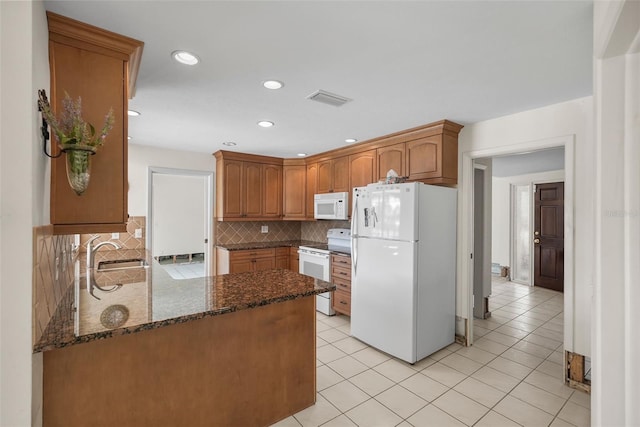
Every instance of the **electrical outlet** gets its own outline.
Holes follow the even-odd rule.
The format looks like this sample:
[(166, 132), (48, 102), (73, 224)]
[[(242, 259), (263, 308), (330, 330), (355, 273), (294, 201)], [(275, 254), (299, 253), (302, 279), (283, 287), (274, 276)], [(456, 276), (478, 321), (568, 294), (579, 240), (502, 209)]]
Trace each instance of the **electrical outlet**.
[(111, 233), (111, 239), (119, 240), (120, 235), (121, 234), (117, 232), (115, 233)]
[(134, 237), (137, 238), (142, 238), (142, 229), (140, 228), (136, 228), (134, 232)]
[(268, 233), (268, 225), (264, 225), (262, 226), (261, 227), (261, 233)]

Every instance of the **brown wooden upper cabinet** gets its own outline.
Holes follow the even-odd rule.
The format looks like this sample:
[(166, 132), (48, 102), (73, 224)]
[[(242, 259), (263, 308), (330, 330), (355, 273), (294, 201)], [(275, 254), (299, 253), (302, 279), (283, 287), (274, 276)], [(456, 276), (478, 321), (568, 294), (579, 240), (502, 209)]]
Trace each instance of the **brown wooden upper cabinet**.
[(445, 133), (425, 137), (406, 142), (406, 157), (405, 170), (409, 180), (414, 181), (421, 181), (430, 184), (446, 184), (453, 185), (457, 183), (458, 164), (457, 131), (454, 136)]
[(283, 219), (301, 220), (306, 218), (306, 178), (307, 168), (302, 160), (301, 164), (283, 164)]
[(317, 192), (318, 194), (318, 188), (317, 184), (318, 180), (318, 167), (317, 163), (306, 164), (306, 219), (314, 219), (314, 197)]
[(350, 192), (349, 181), (349, 155), (318, 162), (317, 193), (345, 192)]
[[(49, 12), (47, 14), (49, 35), (50, 91), (49, 98), (55, 114), (59, 116), (66, 91), (72, 99), (82, 98), (83, 117), (97, 128), (101, 126), (108, 111), (113, 108), (115, 123), (104, 144), (92, 158), (91, 178), (88, 189), (80, 196), (76, 195), (67, 182), (65, 166), (66, 154), (51, 160), (50, 216), (54, 234), (92, 233), (126, 231), (128, 186), (127, 151), (128, 115), (128, 99), (133, 96), (144, 43), (136, 40)], [(51, 142), (51, 151), (54, 156), (60, 152), (55, 137)]]
[(393, 169), (399, 176), (405, 176), (405, 143), (401, 143), (382, 147), (377, 149), (377, 165), (378, 169), (377, 174), (377, 180), (385, 179), (389, 170)]
[(351, 192), (354, 187), (364, 186), (385, 178), (389, 169), (393, 169), (401, 176), (408, 176), (408, 180), (441, 185), (455, 185), (457, 181), (458, 152), (457, 147), (458, 134), (463, 126), (446, 120), (437, 122), (381, 137), (344, 148), (300, 159), (285, 159), (226, 151), (219, 151), (213, 154), (216, 158), (216, 219), (222, 221), (279, 220), (312, 220), (314, 215), (314, 195), (320, 193)]
[(250, 220), (273, 220), (282, 219), (282, 159), (223, 151), (219, 151), (213, 154), (216, 158), (216, 217), (218, 221), (227, 220), (235, 221)]
[(364, 186), (377, 181), (377, 155), (376, 150), (368, 150), (355, 154), (349, 155), (350, 181), (350, 187), (352, 188)]

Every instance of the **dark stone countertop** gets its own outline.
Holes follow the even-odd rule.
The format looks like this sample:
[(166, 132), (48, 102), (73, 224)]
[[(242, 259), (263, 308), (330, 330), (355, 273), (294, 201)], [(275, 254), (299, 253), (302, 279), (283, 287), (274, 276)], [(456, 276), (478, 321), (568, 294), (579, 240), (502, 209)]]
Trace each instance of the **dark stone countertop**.
[(242, 250), (261, 249), (265, 249), (281, 247), (295, 247), (307, 245), (316, 245), (322, 242), (309, 241), (307, 240), (290, 240), (288, 241), (262, 242), (250, 242), (246, 243), (230, 244), (216, 245), (216, 247), (224, 249), (231, 251)]
[[(145, 250), (103, 250), (96, 254), (96, 267), (101, 260), (145, 258), (149, 261), (149, 268), (95, 273), (96, 285), (106, 290), (117, 284), (123, 285), (111, 293), (88, 285), (86, 275), (85, 254), (81, 254), (76, 261), (76, 277), (74, 285), (70, 287), (39, 342), (34, 345), (34, 352), (40, 352), (101, 339), (138, 332), (256, 307), (314, 295), (336, 289), (335, 285), (288, 270), (278, 269), (181, 280), (174, 279)], [(127, 313), (127, 321), (121, 322)]]

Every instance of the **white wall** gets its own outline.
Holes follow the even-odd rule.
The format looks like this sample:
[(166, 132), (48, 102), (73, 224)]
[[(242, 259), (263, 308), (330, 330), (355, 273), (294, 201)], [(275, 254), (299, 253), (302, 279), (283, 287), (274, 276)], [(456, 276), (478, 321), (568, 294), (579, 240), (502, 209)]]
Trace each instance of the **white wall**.
[(640, 151), (640, 24), (640, 2), (627, 0), (623, 1), (599, 1), (594, 3), (594, 46), (595, 68), (594, 86), (596, 159), (594, 191), (596, 195), (595, 213), (596, 217), (595, 238), (596, 256), (592, 374), (592, 425), (640, 426), (640, 364), (640, 341), (637, 336), (640, 323), (640, 288), (637, 283), (640, 272)]
[(564, 181), (564, 170), (558, 170), (538, 173), (504, 177), (492, 177), (492, 184), (493, 189), (492, 196), (492, 262), (497, 263), (503, 266), (510, 266), (511, 263), (509, 250), (510, 246), (510, 229), (511, 225), (510, 210), (510, 189), (511, 184), (521, 185), (533, 183), (552, 182), (560, 182)]
[(204, 171), (215, 171), (215, 159), (212, 154), (161, 149), (157, 148), (133, 144), (129, 144), (128, 157), (129, 190), (128, 197), (128, 208), (130, 216), (148, 216), (147, 206), (148, 202), (148, 167), (152, 166), (159, 167), (182, 169)]
[(37, 112), (37, 89), (49, 90), (47, 26), (43, 2), (0, 2), (0, 133), (0, 363), (0, 426), (41, 425), (42, 379), (42, 355), (32, 356), (32, 227), (49, 222), (48, 211), (48, 161), (41, 152), (41, 140), (39, 134), (40, 116)]
[(565, 333), (565, 349), (590, 356), (591, 300), (594, 279), (594, 194), (593, 189), (594, 183), (595, 153), (592, 135), (593, 123), (593, 97), (587, 97), (473, 124), (462, 129), (459, 138), (460, 165), (459, 170), (459, 190), (458, 288), (457, 315), (467, 319), (468, 305), (468, 263), (469, 255), (466, 251), (468, 246), (468, 204), (470, 188), (464, 188), (468, 178), (464, 175), (463, 156), (478, 153), (478, 157), (485, 157), (493, 151), (519, 151), (518, 146), (526, 146), (535, 141), (559, 139), (569, 136), (575, 140), (574, 181), (575, 186), (573, 235), (574, 239), (574, 292), (565, 292), (565, 306), (573, 309), (573, 315), (567, 325), (571, 325), (571, 333)]

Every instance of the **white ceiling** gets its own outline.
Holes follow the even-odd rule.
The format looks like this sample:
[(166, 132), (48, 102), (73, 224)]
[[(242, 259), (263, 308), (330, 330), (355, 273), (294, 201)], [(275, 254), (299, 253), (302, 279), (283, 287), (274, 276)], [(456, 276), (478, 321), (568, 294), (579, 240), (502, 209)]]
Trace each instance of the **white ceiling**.
[[(239, 144), (232, 150), (293, 158), (299, 151), (312, 154), (347, 145), (343, 140), (352, 137), (361, 141), (446, 118), (464, 125), (592, 94), (592, 2), (572, 1), (412, 1), (342, 1), (224, 2), (202, 1), (44, 1), (48, 10), (146, 42), (135, 95), (129, 106), (143, 114), (129, 119), (130, 143), (209, 153), (226, 148), (221, 142), (233, 141)], [(305, 99), (318, 88), (354, 99), (340, 108)], [(173, 62), (169, 53), (179, 49), (192, 51), (202, 59), (200, 64), (192, 68)], [(286, 87), (275, 91), (262, 88), (261, 81), (272, 78), (284, 81)], [(260, 120), (275, 121), (274, 128), (264, 129), (255, 125)]]

